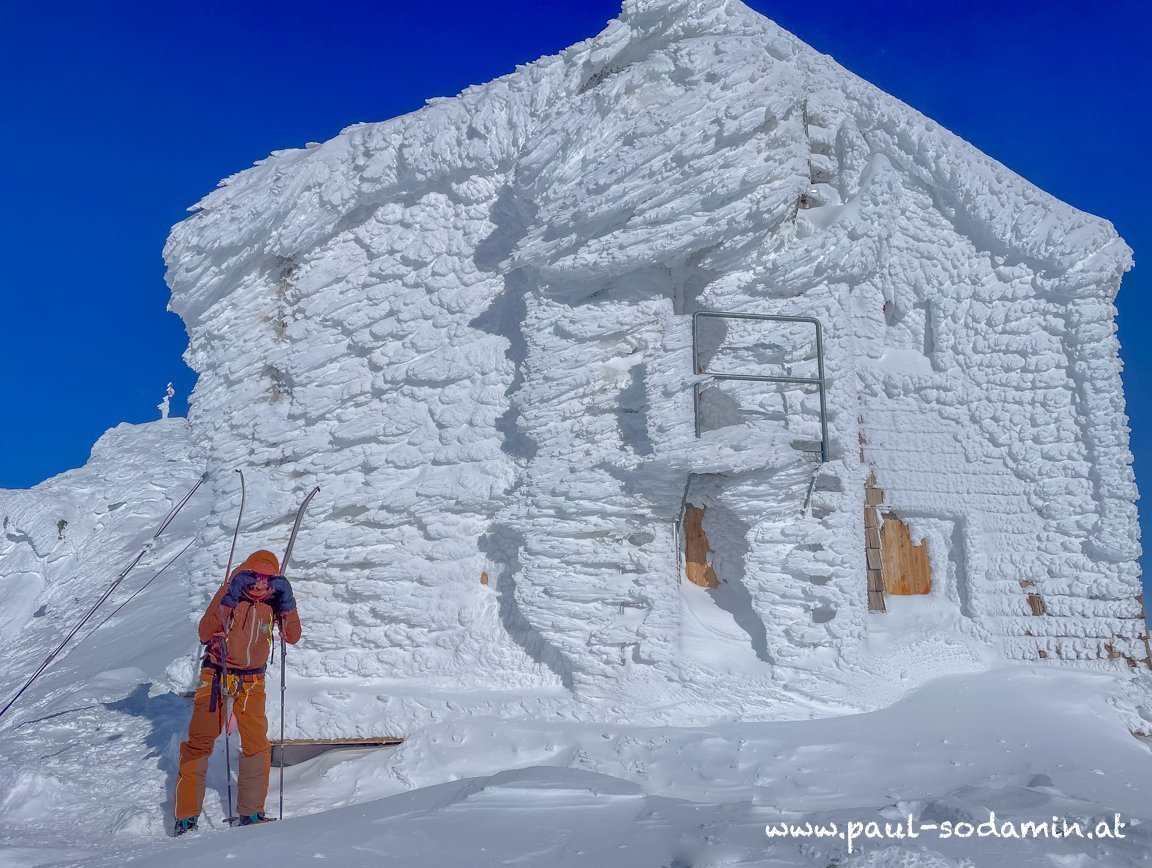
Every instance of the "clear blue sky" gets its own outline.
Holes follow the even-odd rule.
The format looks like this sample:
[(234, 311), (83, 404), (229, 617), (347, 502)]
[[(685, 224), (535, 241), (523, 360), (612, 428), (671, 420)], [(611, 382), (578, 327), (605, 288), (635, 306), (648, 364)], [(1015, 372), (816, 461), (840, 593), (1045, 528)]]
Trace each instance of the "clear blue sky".
[[(167, 313), (161, 249), (170, 226), (219, 180), (275, 150), (329, 138), (349, 123), (380, 120), (418, 108), (428, 96), (451, 95), (595, 33), (619, 10), (618, 0), (423, 0), (417, 3), (279, 0), (203, 0), (191, 4), (146, 0), (1, 0), (0, 5), (0, 152), (5, 178), (0, 227), (0, 487), (25, 487), (84, 462), (94, 440), (110, 425), (151, 420), (166, 381), (176, 382), (179, 414), (195, 378), (180, 360), (186, 338), (179, 318)], [(1146, 0), (828, 0), (750, 0), (753, 6), (867, 79), (924, 112), (1056, 196), (1114, 222), (1142, 261), (1152, 242), (1149, 159), (1152, 31)], [(1152, 486), (1152, 342), (1143, 335), (1152, 311), (1152, 261), (1128, 276), (1118, 304), (1138, 479)]]

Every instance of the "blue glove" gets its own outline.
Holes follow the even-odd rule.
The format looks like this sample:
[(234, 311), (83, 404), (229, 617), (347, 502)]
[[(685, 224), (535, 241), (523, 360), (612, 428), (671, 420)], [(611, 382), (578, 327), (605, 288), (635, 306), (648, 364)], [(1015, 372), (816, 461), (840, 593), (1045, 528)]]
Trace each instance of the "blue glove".
[(247, 591), (255, 585), (256, 575), (252, 570), (245, 570), (235, 575), (229, 583), (228, 588), (220, 604), (225, 607), (234, 609), (245, 595)]
[(297, 606), (289, 580), (283, 576), (276, 576), (269, 580), (269, 586), (272, 592), (269, 602), (276, 614), (282, 616), (295, 610)]

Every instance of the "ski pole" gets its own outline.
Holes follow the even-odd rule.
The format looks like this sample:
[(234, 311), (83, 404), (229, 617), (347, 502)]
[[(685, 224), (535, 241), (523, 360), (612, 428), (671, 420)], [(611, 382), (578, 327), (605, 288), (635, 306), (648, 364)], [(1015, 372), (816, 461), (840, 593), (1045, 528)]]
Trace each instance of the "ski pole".
[(282, 820), (284, 814), (284, 776), (285, 754), (284, 736), (285, 724), (286, 674), (285, 664), (286, 656), (286, 644), (282, 630), (280, 636), (281, 655), (280, 666), (281, 674), (280, 695), (280, 735), (279, 739), (280, 745), (279, 768), (279, 816)]
[[(281, 623), (279, 627), (281, 653), (280, 720), (279, 793), (279, 818), (284, 818), (284, 809), (285, 725), (286, 673), (286, 644)], [(305, 512), (312, 499), (319, 493), (320, 489), (317, 485), (305, 498), (298, 510), (288, 544), (281, 565), (281, 574), (286, 576), (290, 559)]]
[[(227, 636), (231, 628), (231, 618), (224, 626), (225, 634), (221, 641), (223, 659), (219, 662), (222, 668), (223, 694), (221, 707), (224, 714), (223, 723), (225, 742), (227, 786), (227, 796), (228, 800), (226, 822), (232, 827), (235, 816), (233, 805), (230, 741), (230, 728), (232, 709), (230, 687), (228, 681), (228, 663)], [(241, 503), (235, 526), (230, 552), (225, 573), (225, 585), (231, 580), (232, 566), (245, 506), (246, 489), (243, 471), (238, 468), (234, 471), (239, 474), (241, 487)]]
[(227, 811), (225, 819), (228, 825), (232, 826), (235, 819), (232, 780), (230, 743), (231, 699), (230, 687), (228, 681), (228, 662), (227, 641), (224, 637), (221, 642), (223, 660), (222, 665), (220, 709), (222, 713), (225, 744), (227, 804)]
[(26, 682), (0, 711), (0, 718), (9, 711), (22, 694), (42, 675), (67, 645), (80, 631), (96, 612), (107, 600), (127, 576), (153, 548), (157, 539), (163, 533), (209, 476), (205, 472), (190, 491), (169, 511), (157, 530), (132, 560), (121, 572), (104, 593), (65, 637), (63, 641), (54, 649)]

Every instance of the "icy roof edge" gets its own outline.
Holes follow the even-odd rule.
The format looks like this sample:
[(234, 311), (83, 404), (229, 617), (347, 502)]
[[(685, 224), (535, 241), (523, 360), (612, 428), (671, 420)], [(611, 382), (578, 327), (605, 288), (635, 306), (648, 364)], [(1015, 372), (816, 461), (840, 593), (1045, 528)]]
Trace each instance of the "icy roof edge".
[[(189, 321), (231, 291), (231, 281), (248, 260), (293, 257), (320, 243), (340, 220), (355, 211), (384, 203), (443, 174), (446, 166), (469, 173), (505, 170), (539, 117), (558, 101), (574, 98), (589, 69), (606, 62), (630, 42), (663, 38), (669, 43), (692, 35), (757, 35), (788, 50), (786, 61), (807, 77), (808, 90), (831, 88), (847, 93), (856, 105), (856, 122), (874, 146), (937, 192), (949, 207), (993, 248), (1017, 253), (1073, 291), (1106, 281), (1114, 294), (1123, 273), (1132, 267), (1132, 253), (1109, 221), (1083, 212), (1047, 193), (890, 94), (885, 93), (737, 0), (625, 0), (621, 15), (595, 37), (453, 97), (432, 99), (422, 110), (381, 122), (356, 124), (322, 145), (278, 152), (232, 177), (198, 203), (197, 212), (174, 228), (165, 249), (173, 310)], [(1009, 207), (992, 207), (989, 202), (1009, 202)]]
[[(815, 76), (839, 78), (855, 106), (855, 116), (861, 130), (905, 171), (930, 186), (948, 208), (968, 219), (990, 249), (1001, 246), (1030, 261), (1035, 270), (1061, 273), (1064, 289), (1073, 290), (1109, 280), (1113, 297), (1124, 273), (1134, 266), (1133, 252), (1108, 219), (1083, 211), (1051, 194), (913, 107), (842, 66), (836, 60), (797, 40), (803, 62)], [(1002, 202), (1006, 196), (1012, 201), (1012, 208), (996, 208), (992, 203)], [(897, 112), (902, 115), (900, 125), (890, 123)]]

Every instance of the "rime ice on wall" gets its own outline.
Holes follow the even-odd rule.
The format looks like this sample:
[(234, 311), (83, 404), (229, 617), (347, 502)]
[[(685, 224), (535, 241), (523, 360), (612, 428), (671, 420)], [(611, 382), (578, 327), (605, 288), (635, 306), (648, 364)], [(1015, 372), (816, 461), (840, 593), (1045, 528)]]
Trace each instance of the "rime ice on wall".
[[(1111, 303), (1131, 256), (1110, 225), (1058, 202), (733, 0), (631, 1), (599, 37), (409, 116), (351, 128), (328, 143), (275, 155), (229, 180), (174, 231), (166, 252), (173, 303), (192, 336), (188, 360), (200, 374), (190, 420), (197, 447), (216, 471), (243, 464), (260, 492), (244, 543), (279, 545), (296, 495), (322, 485), (295, 572), (310, 627), (293, 664), (311, 701), (294, 726), (318, 734), (382, 734), (444, 713), (446, 702), (504, 714), (538, 710), (683, 722), (876, 706), (931, 675), (985, 666), (990, 659), (1143, 659), (1134, 501)], [(700, 309), (815, 316), (825, 325), (831, 460), (820, 467), (807, 447), (817, 432), (815, 397), (801, 387), (706, 383), (701, 398), (702, 438), (694, 437), (690, 314)], [(867, 616), (861, 508), (865, 481), (873, 471), (891, 507), (929, 544), (937, 581), (930, 599), (895, 601), (888, 616)], [(810, 376), (815, 359), (802, 329), (731, 323), (702, 346), (709, 363), (746, 372)], [(721, 587), (711, 591), (683, 582), (677, 536), (685, 504), (701, 508)], [(214, 477), (219, 507), (205, 538), (199, 600), (208, 598), (224, 560), (235, 485), (222, 471)], [(1026, 588), (1045, 599), (1048, 615), (1031, 616)]]

